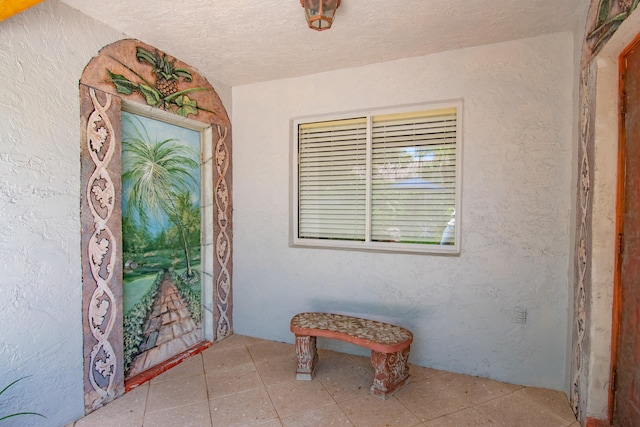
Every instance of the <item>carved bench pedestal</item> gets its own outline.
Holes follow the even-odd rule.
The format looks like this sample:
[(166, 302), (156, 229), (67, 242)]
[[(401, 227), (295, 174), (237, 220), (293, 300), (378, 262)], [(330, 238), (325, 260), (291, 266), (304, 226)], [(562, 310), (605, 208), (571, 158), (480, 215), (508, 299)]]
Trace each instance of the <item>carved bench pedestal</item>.
[(371, 394), (385, 399), (409, 381), (410, 376), (407, 362), (409, 355), (409, 346), (402, 351), (394, 353), (382, 353), (371, 350), (371, 362), (375, 370), (373, 383), (370, 389)]
[(315, 371), (318, 357), (316, 346), (316, 336), (296, 336), (296, 345), (297, 363), (296, 380), (311, 380)]

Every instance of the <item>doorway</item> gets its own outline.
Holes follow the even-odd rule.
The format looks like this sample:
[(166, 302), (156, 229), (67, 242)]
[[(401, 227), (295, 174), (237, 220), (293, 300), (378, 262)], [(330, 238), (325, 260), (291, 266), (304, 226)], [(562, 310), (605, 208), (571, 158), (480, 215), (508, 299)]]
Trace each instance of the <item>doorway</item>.
[(613, 425), (622, 427), (640, 425), (640, 262), (640, 183), (640, 35), (620, 54), (620, 136), (617, 223), (618, 239), (616, 258), (616, 282), (614, 294), (614, 327), (612, 348), (614, 352), (611, 392), (613, 403)]

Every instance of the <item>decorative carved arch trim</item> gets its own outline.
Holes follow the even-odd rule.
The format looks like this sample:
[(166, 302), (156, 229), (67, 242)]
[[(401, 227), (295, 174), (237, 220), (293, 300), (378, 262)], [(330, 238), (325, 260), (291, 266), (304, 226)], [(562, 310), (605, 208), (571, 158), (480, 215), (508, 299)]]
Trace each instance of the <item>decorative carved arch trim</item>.
[[(203, 222), (212, 230), (203, 239), (202, 246), (210, 248), (203, 253), (202, 266), (204, 276), (209, 278), (203, 293), (203, 314), (207, 340), (218, 341), (232, 333), (232, 227), (231, 124), (225, 109), (214, 88), (192, 67), (138, 40), (125, 39), (104, 47), (87, 65), (80, 80), (81, 152), (81, 197), (84, 363), (85, 410), (89, 413), (124, 393), (122, 256), (121, 163), (121, 106), (154, 116), (175, 117), (175, 121), (190, 123), (204, 134), (204, 147), (201, 153), (201, 164), (206, 167), (202, 185), (206, 193), (202, 202)], [(156, 73), (159, 65), (169, 66), (169, 73)]]

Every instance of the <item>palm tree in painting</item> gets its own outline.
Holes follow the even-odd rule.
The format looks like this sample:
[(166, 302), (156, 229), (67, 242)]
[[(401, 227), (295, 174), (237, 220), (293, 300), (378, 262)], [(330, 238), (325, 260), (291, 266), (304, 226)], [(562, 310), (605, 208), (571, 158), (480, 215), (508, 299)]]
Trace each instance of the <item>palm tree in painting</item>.
[(127, 209), (138, 214), (141, 224), (146, 225), (152, 217), (158, 218), (163, 212), (178, 230), (186, 264), (187, 276), (192, 278), (193, 274), (191, 265), (188, 234), (191, 225), (185, 221), (185, 204), (190, 203), (192, 191), (198, 189), (198, 184), (192, 173), (199, 167), (198, 154), (187, 145), (180, 144), (173, 137), (159, 141), (152, 141), (144, 125), (138, 119), (135, 124), (129, 115), (122, 117), (131, 125), (132, 135), (122, 139), (123, 153), (123, 187), (126, 193)]

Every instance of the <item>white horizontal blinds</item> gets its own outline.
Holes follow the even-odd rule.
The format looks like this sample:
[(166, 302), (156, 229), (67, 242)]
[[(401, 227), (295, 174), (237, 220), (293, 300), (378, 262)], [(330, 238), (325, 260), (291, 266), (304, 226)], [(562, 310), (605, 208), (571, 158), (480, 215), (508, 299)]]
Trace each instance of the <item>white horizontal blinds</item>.
[(443, 233), (454, 212), (456, 197), (456, 146), (457, 112), (456, 108), (443, 109), (404, 114), (397, 114), (373, 117), (372, 132), (372, 198), (371, 241), (391, 241), (430, 244), (440, 244)]
[(299, 125), (298, 194), (298, 238), (354, 240), (364, 240), (365, 234), (366, 204), (366, 121), (365, 117), (353, 119), (319, 122)]

